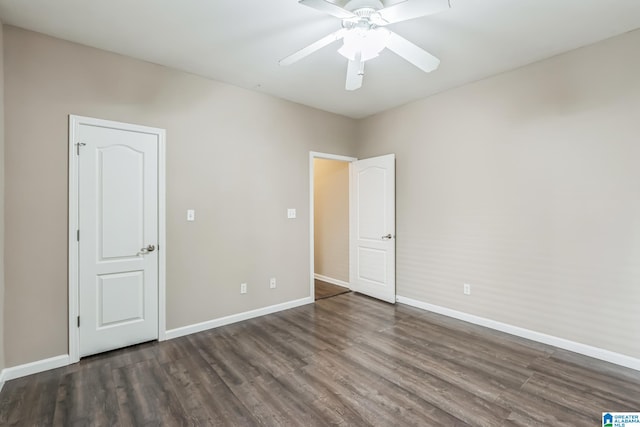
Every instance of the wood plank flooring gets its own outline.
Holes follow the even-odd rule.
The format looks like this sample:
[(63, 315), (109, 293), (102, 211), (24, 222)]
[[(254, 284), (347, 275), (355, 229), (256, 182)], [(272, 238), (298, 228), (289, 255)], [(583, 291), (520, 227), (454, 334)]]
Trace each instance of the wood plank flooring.
[(347, 288), (329, 283), (317, 279), (314, 280), (315, 296), (315, 300), (327, 298), (350, 292), (351, 291)]
[(592, 359), (402, 305), (389, 305), (352, 292), (309, 305), (161, 343), (148, 343), (88, 358), (75, 365), (7, 382), (0, 395), (0, 425), (38, 426), (241, 425), (287, 426), (360, 425), (397, 426), (601, 426), (601, 411), (640, 411), (640, 373)]

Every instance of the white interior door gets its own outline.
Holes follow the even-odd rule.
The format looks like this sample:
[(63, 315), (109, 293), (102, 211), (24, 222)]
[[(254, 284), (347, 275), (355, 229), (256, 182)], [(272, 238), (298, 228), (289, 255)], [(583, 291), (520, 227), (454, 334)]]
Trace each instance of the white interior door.
[(99, 125), (81, 123), (77, 129), (78, 151), (78, 188), (79, 260), (78, 267), (79, 356), (85, 356), (158, 338), (158, 162), (159, 144), (158, 135), (130, 128), (123, 124), (101, 121)]
[(395, 155), (389, 155), (356, 161), (350, 164), (351, 179), (350, 210), (350, 282), (352, 290), (392, 303), (396, 301), (395, 280)]

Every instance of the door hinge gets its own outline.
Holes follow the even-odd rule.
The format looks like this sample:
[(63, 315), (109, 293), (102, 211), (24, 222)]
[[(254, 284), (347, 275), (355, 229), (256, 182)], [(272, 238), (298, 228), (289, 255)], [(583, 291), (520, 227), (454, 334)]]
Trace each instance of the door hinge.
[(77, 240), (79, 243), (80, 237), (80, 232), (78, 228), (77, 233)]
[(75, 144), (76, 146), (77, 155), (81, 154), (80, 153), (80, 147), (87, 145), (85, 144), (87, 143), (83, 143), (79, 142)]
[(77, 316), (77, 326), (79, 329), (80, 325), (80, 316)]

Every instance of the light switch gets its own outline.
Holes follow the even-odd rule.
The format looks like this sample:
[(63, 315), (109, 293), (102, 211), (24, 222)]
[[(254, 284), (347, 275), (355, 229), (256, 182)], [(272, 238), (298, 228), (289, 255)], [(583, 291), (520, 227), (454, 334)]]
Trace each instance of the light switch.
[(296, 209), (291, 209), (291, 208), (287, 210), (287, 218), (290, 219), (295, 219), (296, 217)]
[(187, 210), (187, 221), (195, 221), (195, 210), (191, 209)]

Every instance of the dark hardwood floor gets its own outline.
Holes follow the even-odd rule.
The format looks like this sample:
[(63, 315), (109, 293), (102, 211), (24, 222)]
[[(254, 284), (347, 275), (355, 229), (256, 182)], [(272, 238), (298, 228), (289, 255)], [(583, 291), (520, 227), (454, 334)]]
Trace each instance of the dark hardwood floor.
[(634, 371), (402, 305), (390, 305), (351, 292), (309, 305), (165, 342), (149, 343), (83, 359), (79, 364), (7, 382), (0, 395), (0, 424), (26, 426), (255, 425), (278, 426), (282, 425), (479, 426), (601, 426), (601, 411), (640, 411), (640, 372)]
[(314, 280), (315, 294), (315, 300), (327, 298), (346, 293), (351, 291), (347, 288), (329, 283), (317, 279)]

